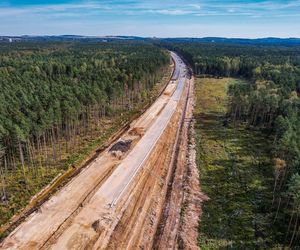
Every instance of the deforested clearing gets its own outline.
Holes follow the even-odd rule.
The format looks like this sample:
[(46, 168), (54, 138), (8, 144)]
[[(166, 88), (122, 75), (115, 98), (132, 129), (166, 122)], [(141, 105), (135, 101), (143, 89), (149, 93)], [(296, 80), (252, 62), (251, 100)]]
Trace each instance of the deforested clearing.
[(196, 86), (197, 104), (195, 109), (197, 153), (197, 162), (200, 173), (201, 189), (210, 199), (204, 203), (199, 229), (198, 243), (201, 249), (217, 249), (231, 247), (235, 249), (271, 248), (276, 246), (276, 235), (278, 228), (273, 226), (272, 213), (272, 191), (273, 181), (272, 164), (270, 156), (270, 140), (260, 132), (250, 131), (244, 126), (229, 126), (225, 124), (227, 108), (227, 89), (230, 84), (235, 84), (241, 80), (227, 79), (202, 78), (197, 80)]

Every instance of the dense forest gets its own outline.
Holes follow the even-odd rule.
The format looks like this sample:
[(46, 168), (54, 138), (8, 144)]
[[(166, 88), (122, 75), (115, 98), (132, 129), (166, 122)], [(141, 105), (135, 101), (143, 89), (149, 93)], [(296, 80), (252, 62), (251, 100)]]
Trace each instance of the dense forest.
[(175, 43), (167, 45), (183, 55), (193, 68), (195, 73), (199, 76), (230, 77), (236, 77), (245, 79), (229, 86), (228, 93), (230, 98), (227, 117), (225, 123), (230, 122), (235, 125), (247, 126), (251, 130), (260, 130), (269, 135), (273, 147), (274, 167), (273, 172), (274, 176), (273, 197), (272, 206), (269, 210), (274, 222), (274, 226), (280, 229), (277, 241), (293, 248), (300, 245), (300, 126), (300, 101), (299, 97), (300, 91), (300, 47), (296, 46), (285, 47), (277, 46), (212, 44), (204, 43)]
[(106, 124), (100, 121), (106, 121), (113, 117), (120, 117), (148, 101), (149, 92), (164, 74), (169, 70), (170, 58), (167, 51), (149, 44), (125, 43), (112, 43), (32, 42), (11, 43), (0, 43), (0, 179), (0, 224), (5, 222), (16, 212), (26, 204), (31, 196), (46, 184), (58, 173), (53, 170), (59, 167), (63, 168), (72, 163), (72, 156), (81, 146), (100, 134), (96, 132), (102, 132)]

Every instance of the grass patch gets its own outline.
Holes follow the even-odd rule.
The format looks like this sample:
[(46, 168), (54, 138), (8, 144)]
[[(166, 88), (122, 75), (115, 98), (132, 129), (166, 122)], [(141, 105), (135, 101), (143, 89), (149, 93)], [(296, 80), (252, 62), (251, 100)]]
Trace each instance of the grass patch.
[(276, 248), (275, 230), (272, 226), (271, 205), (273, 179), (270, 142), (266, 136), (258, 131), (253, 131), (241, 126), (235, 128), (231, 126), (224, 126), (227, 104), (227, 87), (239, 80), (231, 79), (221, 79), (203, 78), (196, 80), (196, 88), (197, 102), (195, 110), (196, 126), (197, 162), (200, 172), (201, 190), (211, 199), (204, 204), (199, 229), (198, 245), (203, 249), (267, 249)]

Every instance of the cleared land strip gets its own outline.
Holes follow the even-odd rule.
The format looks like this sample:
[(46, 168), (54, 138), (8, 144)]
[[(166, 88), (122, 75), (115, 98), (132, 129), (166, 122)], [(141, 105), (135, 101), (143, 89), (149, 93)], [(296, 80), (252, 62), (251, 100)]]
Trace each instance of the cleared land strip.
[[(144, 167), (149, 155), (152, 153), (153, 149), (162, 135), (169, 123), (172, 116), (176, 110), (178, 101), (184, 86), (184, 79), (180, 79), (176, 90), (167, 104), (153, 124), (135, 147), (116, 169), (113, 173), (98, 190), (90, 201), (73, 220), (69, 227), (58, 237), (58, 241), (54, 243), (51, 249), (67, 249), (77, 244), (81, 246), (87, 245), (91, 240), (93, 238), (97, 238), (98, 232), (94, 228), (90, 226), (94, 223), (107, 224), (109, 228), (112, 223), (100, 223), (101, 219), (106, 218), (109, 222), (113, 222), (119, 212), (120, 211), (115, 211), (114, 206), (117, 206), (119, 202), (123, 197), (124, 193), (129, 189), (136, 184), (137, 174)], [(121, 203), (123, 208), (127, 206), (122, 201)]]
[[(120, 163), (125, 156), (120, 159), (113, 158), (106, 150), (93, 162), (66, 186), (41, 207), (40, 210), (34, 213), (14, 231), (11, 233), (1, 246), (4, 249), (39, 249), (53, 236), (58, 229), (72, 217), (79, 213), (90, 201), (104, 181), (109, 179), (110, 174)], [(157, 116), (160, 117), (165, 109), (165, 105), (174, 97), (178, 98), (180, 90), (180, 86), (184, 83), (181, 81), (173, 95), (171, 95), (177, 85), (171, 83), (166, 89), (164, 93), (154, 104), (138, 121), (133, 123), (132, 127), (139, 127), (142, 125), (146, 131), (154, 125)], [(139, 136), (130, 135), (128, 133), (123, 136), (132, 138), (135, 143), (139, 140)], [(177, 67), (179, 59), (172, 53)], [(169, 110), (166, 114), (173, 114)], [(168, 122), (168, 118), (164, 121)], [(174, 106), (174, 104), (168, 106)], [(119, 189), (117, 193), (119, 194)]]
[[(108, 246), (103, 245), (106, 237), (100, 238), (99, 243), (92, 249), (156, 249), (155, 239), (155, 235), (164, 205), (167, 189), (171, 183), (174, 174), (174, 170), (177, 163), (172, 160), (177, 158), (178, 151), (173, 149), (178, 147), (178, 140), (182, 135), (182, 128), (180, 124), (184, 123), (185, 113), (188, 102), (186, 102), (188, 95), (188, 88), (189, 84), (186, 79), (185, 89), (182, 94), (176, 110), (169, 124), (145, 165), (140, 172), (140, 176), (134, 184), (132, 188), (128, 193), (128, 197), (126, 201), (124, 196), (124, 202), (129, 203), (125, 213), (117, 209), (115, 213), (119, 220), (112, 233), (109, 237), (109, 242)], [(119, 205), (120, 209), (125, 205)]]
[[(64, 226), (63, 230), (58, 231), (55, 236), (51, 238), (45, 247), (52, 249), (80, 249), (87, 246), (92, 247), (95, 243), (98, 248), (104, 248), (108, 244), (116, 226), (120, 223), (123, 214), (131, 210), (127, 208), (136, 203), (136, 192), (135, 187), (139, 185), (144, 185), (145, 181), (143, 172), (148, 164), (148, 160), (151, 161), (155, 160), (155, 157), (148, 157), (152, 152), (154, 147), (158, 142), (169, 123), (174, 113), (177, 109), (179, 100), (183, 91), (185, 84), (185, 78), (181, 78), (175, 90), (167, 104), (159, 113), (157, 118), (146, 133), (129, 154), (122, 162), (113, 173), (97, 191), (89, 202), (72, 220)], [(172, 123), (171, 129), (176, 131), (178, 124), (178, 120), (176, 124)], [(168, 149), (172, 144), (168, 145), (160, 151)], [(160, 167), (160, 164), (155, 163), (156, 167)]]

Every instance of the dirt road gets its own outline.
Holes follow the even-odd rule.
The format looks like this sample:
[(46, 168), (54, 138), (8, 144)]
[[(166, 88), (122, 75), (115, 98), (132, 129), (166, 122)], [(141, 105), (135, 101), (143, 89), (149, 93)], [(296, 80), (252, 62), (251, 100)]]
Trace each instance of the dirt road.
[(42, 205), (38, 211), (32, 214), (3, 241), (0, 249), (119, 249), (152, 248), (155, 234), (160, 218), (174, 162), (174, 152), (187, 104), (189, 81), (185, 75), (186, 67), (176, 54), (170, 53), (175, 62), (175, 74), (164, 92), (150, 108), (137, 120), (131, 124), (131, 128), (120, 139), (132, 141), (130, 149), (126, 152), (118, 152), (113, 154), (106, 149), (100, 156), (50, 199)]

